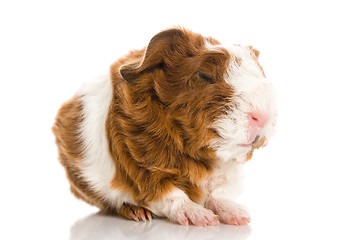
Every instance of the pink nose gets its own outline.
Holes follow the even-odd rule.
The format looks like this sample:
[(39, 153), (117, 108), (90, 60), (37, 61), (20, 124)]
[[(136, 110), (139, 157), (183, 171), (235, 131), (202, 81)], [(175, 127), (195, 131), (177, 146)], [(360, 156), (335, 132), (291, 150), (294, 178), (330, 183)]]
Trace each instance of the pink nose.
[(269, 117), (265, 114), (258, 112), (250, 112), (247, 117), (249, 122), (249, 127), (250, 131), (249, 140), (248, 138), (249, 143), (252, 143), (259, 135), (261, 131), (269, 120)]
[(265, 126), (269, 119), (269, 117), (264, 114), (263, 114), (259, 112), (250, 112), (252, 113), (248, 113), (248, 120), (251, 128), (252, 127), (263, 128)]

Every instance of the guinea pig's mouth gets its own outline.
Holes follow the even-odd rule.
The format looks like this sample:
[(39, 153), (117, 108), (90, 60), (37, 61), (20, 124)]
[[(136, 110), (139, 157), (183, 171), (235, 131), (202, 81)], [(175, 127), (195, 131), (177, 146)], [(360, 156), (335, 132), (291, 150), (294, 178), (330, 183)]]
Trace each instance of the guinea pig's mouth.
[(261, 136), (257, 135), (252, 143), (253, 144), (254, 144), (261, 138), (259, 137)]
[(239, 147), (247, 148), (253, 146), (250, 144), (237, 144), (238, 148)]
[(260, 136), (258, 134), (253, 141), (252, 143), (241, 144), (237, 144), (237, 146), (246, 148), (251, 147), (255, 144), (260, 140)]

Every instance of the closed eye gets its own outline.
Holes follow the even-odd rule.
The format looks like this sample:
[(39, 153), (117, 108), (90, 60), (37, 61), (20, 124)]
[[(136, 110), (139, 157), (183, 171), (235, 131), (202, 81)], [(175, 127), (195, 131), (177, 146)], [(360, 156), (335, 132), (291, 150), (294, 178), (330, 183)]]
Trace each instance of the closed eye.
[(215, 80), (210, 76), (202, 72), (198, 72), (198, 77), (202, 80), (210, 84), (214, 84), (215, 82)]

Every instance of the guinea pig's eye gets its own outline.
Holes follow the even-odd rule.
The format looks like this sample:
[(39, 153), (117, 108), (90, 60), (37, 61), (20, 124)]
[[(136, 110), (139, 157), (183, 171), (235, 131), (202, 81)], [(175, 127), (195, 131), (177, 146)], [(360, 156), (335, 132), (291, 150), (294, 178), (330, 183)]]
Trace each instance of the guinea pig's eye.
[(198, 72), (198, 77), (202, 80), (210, 84), (214, 84), (215, 82), (215, 80), (210, 76), (202, 72)]

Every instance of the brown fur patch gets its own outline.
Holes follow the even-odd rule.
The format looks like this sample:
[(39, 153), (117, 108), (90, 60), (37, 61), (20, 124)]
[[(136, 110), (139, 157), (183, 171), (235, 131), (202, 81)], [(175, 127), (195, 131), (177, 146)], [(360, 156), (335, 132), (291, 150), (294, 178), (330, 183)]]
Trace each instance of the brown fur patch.
[[(134, 51), (124, 58), (120, 59), (111, 67), (114, 96), (109, 111), (109, 115), (106, 126), (110, 144), (109, 148), (117, 167), (116, 174), (111, 184), (115, 188), (131, 191), (136, 202), (145, 207), (147, 202), (157, 200), (161, 198), (175, 187), (180, 188), (194, 201), (199, 201), (203, 195), (199, 186), (200, 182), (211, 174), (216, 159), (215, 152), (209, 148), (209, 143), (217, 134), (209, 128), (211, 123), (224, 112), (232, 92), (229, 86), (224, 82), (223, 77), (230, 57), (227, 52), (221, 53), (209, 52), (204, 46), (204, 39), (201, 35), (193, 33), (183, 29), (172, 29), (160, 33), (151, 40), (146, 50)], [(210, 84), (199, 79), (198, 72), (202, 72), (214, 79), (214, 84)], [(211, 42), (218, 43), (213, 39), (207, 39)]]

